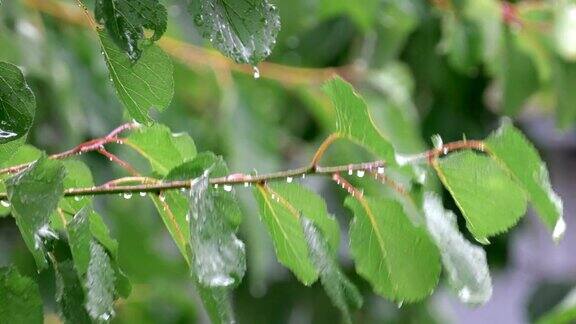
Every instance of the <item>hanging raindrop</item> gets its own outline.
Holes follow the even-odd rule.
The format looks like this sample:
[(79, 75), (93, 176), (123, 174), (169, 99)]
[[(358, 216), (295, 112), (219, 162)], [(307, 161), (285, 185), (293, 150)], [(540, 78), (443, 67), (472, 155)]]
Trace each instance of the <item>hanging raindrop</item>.
[(287, 177), (286, 180), (287, 183), (292, 183), (293, 179), (292, 177)]
[(223, 189), (228, 192), (232, 191), (232, 186), (230, 185), (225, 185), (224, 184)]
[(123, 197), (126, 199), (130, 199), (132, 197), (132, 193), (131, 192), (127, 192), (123, 194)]
[(378, 167), (377, 169), (377, 173), (380, 174), (384, 174), (384, 167)]
[(362, 178), (364, 176), (365, 172), (364, 170), (357, 170), (357, 173), (356, 173), (358, 177)]
[(146, 196), (146, 192), (141, 192), (138, 194), (142, 197), (145, 197)]
[(9, 208), (10, 207), (10, 203), (8, 201), (4, 200), (0, 200), (0, 205), (1, 205), (6, 208)]
[(259, 79), (260, 77), (260, 72), (258, 67), (254, 66), (253, 67), (253, 75), (254, 79)]

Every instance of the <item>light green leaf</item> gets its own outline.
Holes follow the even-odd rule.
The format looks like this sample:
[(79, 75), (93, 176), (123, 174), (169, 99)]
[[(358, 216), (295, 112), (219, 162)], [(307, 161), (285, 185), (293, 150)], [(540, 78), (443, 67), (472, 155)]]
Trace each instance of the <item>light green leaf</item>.
[(502, 81), (503, 90), (503, 97), (502, 101), (504, 113), (512, 116), (517, 114), (527, 100), (539, 87), (538, 72), (532, 59), (521, 46), (517, 35), (512, 32), (507, 26), (503, 31), (504, 52), (501, 66), (500, 77)]
[(347, 323), (352, 323), (349, 307), (360, 308), (363, 302), (362, 296), (354, 285), (342, 272), (335, 259), (333, 251), (324, 237), (320, 228), (315, 225), (315, 222), (303, 216), (300, 219), (310, 251), (311, 258), (318, 271), (322, 285), (335, 306), (339, 308), (342, 313), (344, 318)]
[(165, 126), (158, 124), (148, 127), (141, 127), (131, 133), (127, 138), (122, 141), (133, 148), (148, 160), (153, 170), (157, 173), (165, 176), (173, 168), (185, 162), (193, 159), (196, 155), (196, 150), (193, 140), (186, 134), (174, 134)]
[(61, 162), (42, 157), (25, 170), (6, 181), (7, 192), (10, 203), (12, 207), (13, 213), (25, 243), (33, 255), (39, 268), (44, 268), (47, 264), (44, 254), (44, 239), (57, 236), (49, 227), (50, 215), (54, 212), (60, 199), (63, 195), (63, 181), (65, 174), (65, 170)]
[(144, 49), (140, 58), (135, 64), (120, 50), (116, 46), (106, 34), (100, 32), (103, 54), (115, 89), (120, 101), (127, 110), (132, 118), (139, 122), (148, 124), (153, 121), (149, 115), (150, 108), (160, 111), (165, 110), (171, 102), (174, 91), (173, 68), (170, 58), (156, 45), (149, 45)]
[(482, 51), (481, 46), (481, 36), (480, 31), (477, 25), (472, 23), (464, 17), (452, 13), (448, 13), (443, 16), (442, 24), (443, 30), (442, 49), (446, 52), (448, 61), (451, 67), (463, 74), (470, 74), (476, 70), (481, 60)]
[(563, 235), (565, 227), (563, 216), (563, 205), (561, 199), (553, 190), (551, 186), (547, 168), (545, 164), (541, 159), (536, 149), (520, 131), (514, 127), (510, 121), (505, 120), (497, 131), (496, 131), (485, 141), (485, 145), (492, 157), (493, 157), (520, 182), (527, 193), (533, 206), (542, 220), (553, 232), (554, 240), (558, 241)]
[(321, 230), (322, 236), (326, 238), (331, 254), (334, 255), (338, 250), (340, 239), (340, 229), (338, 223), (334, 217), (328, 213), (326, 205), (323, 199), (315, 193), (302, 185), (295, 183), (288, 184), (276, 183), (270, 183), (268, 186), (276, 195), (284, 199), (301, 214), (305, 215), (311, 221)]
[(276, 36), (280, 28), (280, 19), (276, 7), (267, 0), (226, 1), (212, 0), (189, 0), (189, 11), (193, 17), (194, 23), (204, 38), (208, 40), (222, 53), (240, 63), (246, 63), (255, 65), (269, 56), (276, 41)]
[(188, 264), (190, 264), (190, 255), (188, 239), (190, 234), (189, 229), (189, 225), (186, 219), (189, 211), (188, 206), (188, 200), (181, 193), (174, 191), (167, 191), (162, 194), (162, 198), (155, 195), (150, 195), (151, 198), (165, 225), (169, 232), (178, 249)]
[(364, 197), (359, 200), (349, 196), (344, 204), (354, 212), (354, 217), (350, 229), (350, 247), (352, 255), (356, 263), (356, 269), (359, 274), (370, 282), (374, 290), (379, 294), (390, 299), (401, 303), (405, 301), (418, 301), (431, 294), (437, 284), (440, 273), (440, 254), (424, 228), (414, 226), (399, 203), (389, 199)]
[(434, 165), (440, 179), (451, 194), (466, 220), (468, 229), (480, 243), (487, 243), (488, 237), (504, 232), (517, 223), (526, 211), (527, 198), (525, 193), (515, 180), (490, 157), (469, 151), (454, 153), (441, 159)]
[(189, 218), (190, 228), (190, 244), (192, 252), (192, 274), (196, 276), (198, 283), (208, 288), (221, 287), (228, 287), (239, 284), (243, 277), (246, 269), (245, 251), (243, 242), (236, 237), (233, 225), (228, 222), (225, 214), (219, 213), (208, 178), (209, 169), (201, 176), (193, 180), (191, 189), (189, 191), (189, 204), (190, 214)]
[(18, 67), (12, 64), (0, 61), (0, 145), (13, 141), (26, 135), (33, 122), (36, 107), (35, 98), (33, 93), (27, 84), (22, 73)]
[(280, 199), (266, 187), (260, 185), (253, 191), (259, 206), (260, 216), (267, 228), (273, 242), (277, 258), (281, 263), (292, 271), (300, 281), (307, 285), (309, 285), (316, 281), (318, 277), (317, 271), (310, 257), (310, 252), (301, 226), (299, 220), (299, 215), (297, 210), (291, 210), (287, 205), (282, 203)]
[(90, 260), (87, 271), (86, 286), (87, 293), (86, 297), (86, 308), (91, 318), (97, 321), (108, 321), (114, 314), (113, 304), (114, 298), (114, 290), (115, 278), (114, 271), (111, 265), (110, 259), (100, 244), (91, 240), (90, 247)]
[(72, 220), (68, 223), (66, 228), (68, 234), (69, 244), (73, 259), (75, 268), (80, 276), (84, 276), (87, 272), (90, 260), (90, 247), (92, 240), (92, 236), (90, 232), (90, 226), (88, 214), (90, 213), (90, 207), (85, 207), (76, 214)]
[(393, 145), (379, 132), (370, 116), (365, 102), (354, 90), (350, 84), (338, 77), (336, 77), (325, 83), (323, 87), (324, 91), (331, 99), (336, 110), (337, 119), (336, 124), (337, 133), (341, 136), (349, 139), (365, 147), (379, 157), (385, 160), (391, 165), (395, 164)]
[(483, 304), (489, 300), (492, 294), (492, 287), (490, 275), (485, 253), (482, 248), (474, 245), (465, 239), (458, 229), (456, 216), (450, 211), (444, 209), (440, 197), (433, 193), (426, 193), (423, 208), (428, 230), (440, 251), (443, 265), (448, 273), (448, 279), (451, 286), (461, 300), (466, 303), (473, 304)]
[(136, 1), (124, 0), (97, 0), (95, 6), (95, 17), (106, 29), (109, 35), (116, 45), (126, 52), (128, 56), (133, 62), (137, 61), (143, 51), (139, 47), (142, 39), (144, 39), (144, 29), (154, 30), (151, 40), (158, 40), (166, 30), (167, 24), (167, 12), (165, 7), (156, 0), (140, 0)]
[(32, 279), (20, 275), (13, 266), (8, 268), (0, 268), (0, 320), (4, 323), (43, 323), (43, 306), (38, 286)]
[(91, 323), (90, 319), (84, 305), (85, 298), (82, 285), (79, 280), (73, 264), (70, 260), (67, 260), (62, 262), (58, 262), (52, 266), (54, 266), (56, 281), (56, 300), (60, 317), (66, 323), (74, 324)]

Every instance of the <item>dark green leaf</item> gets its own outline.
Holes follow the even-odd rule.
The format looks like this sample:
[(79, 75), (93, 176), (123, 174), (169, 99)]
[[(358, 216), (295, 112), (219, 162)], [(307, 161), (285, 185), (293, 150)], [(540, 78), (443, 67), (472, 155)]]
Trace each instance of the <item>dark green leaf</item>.
[(156, 45), (148, 45), (143, 51), (139, 60), (135, 64), (115, 46), (109, 36), (100, 31), (100, 36), (104, 58), (108, 67), (110, 77), (120, 101), (127, 110), (132, 118), (139, 122), (148, 124), (153, 121), (149, 115), (150, 108), (160, 111), (165, 110), (171, 102), (174, 91), (173, 68), (170, 58)]
[[(4, 144), (0, 144), (0, 167), (5, 167), (18, 165), (32, 162), (40, 158), (42, 152), (30, 145), (23, 144), (19, 142), (24, 142), (25, 138), (21, 137), (20, 139)], [(11, 209), (7, 201), (3, 201), (0, 205), (0, 217), (8, 215)], [(6, 192), (6, 188), (4, 182), (0, 182), (0, 192)], [(7, 151), (3, 152), (4, 147)]]
[(389, 141), (380, 133), (369, 114), (368, 109), (364, 101), (354, 90), (350, 84), (338, 77), (336, 77), (325, 84), (323, 88), (332, 101), (335, 109), (337, 118), (336, 125), (337, 133), (342, 137), (347, 138), (364, 146), (379, 157), (386, 160), (391, 165), (395, 165), (394, 151), (393, 147)]
[(199, 283), (206, 287), (227, 287), (239, 284), (243, 277), (246, 267), (244, 244), (236, 237), (234, 226), (227, 221), (227, 215), (219, 213), (208, 179), (208, 170), (204, 175), (193, 180), (189, 195), (190, 246), (192, 251), (192, 274), (196, 276)]
[(435, 166), (436, 170), (441, 181), (449, 191), (466, 219), (467, 227), (477, 240), (482, 243), (488, 243), (487, 238), (503, 232), (516, 224), (526, 211), (527, 198), (525, 192), (510, 176), (507, 172), (503, 169), (490, 157), (469, 151), (455, 153), (441, 159)]
[(280, 19), (276, 7), (267, 0), (224, 1), (216, 0), (189, 0), (189, 9), (195, 24), (204, 38), (208, 40), (220, 51), (237, 62), (255, 65), (269, 56), (276, 41), (276, 36), (280, 28)]
[(157, 0), (97, 0), (95, 6), (95, 15), (97, 20), (104, 25), (109, 35), (116, 44), (125, 52), (132, 61), (138, 60), (143, 52), (140, 46), (140, 42), (144, 37), (144, 29), (154, 30), (154, 35), (150, 38), (154, 41), (159, 39), (165, 31), (167, 26), (167, 12), (164, 6)]
[(44, 254), (44, 239), (57, 236), (49, 227), (50, 215), (54, 212), (60, 199), (63, 195), (63, 181), (65, 174), (65, 170), (61, 162), (42, 157), (36, 162), (25, 170), (6, 181), (7, 190), (10, 203), (12, 207), (14, 216), (23, 238), (26, 244), (33, 255), (39, 268), (44, 268), (47, 264)]
[(372, 287), (377, 293), (400, 303), (407, 301), (416, 301), (430, 295), (438, 282), (440, 271), (440, 254), (424, 228), (414, 226), (399, 203), (387, 199), (366, 197), (357, 199), (349, 196), (344, 204), (353, 211), (355, 215), (350, 228), (350, 249), (356, 264), (356, 269), (358, 273), (371, 283)]
[(67, 229), (70, 248), (74, 262), (74, 265), (79, 275), (84, 276), (87, 272), (90, 260), (90, 247), (92, 240), (92, 236), (90, 232), (90, 225), (89, 218), (90, 208), (86, 207), (76, 214), (72, 220), (67, 225)]
[(532, 204), (543, 221), (553, 232), (554, 241), (557, 241), (562, 238), (566, 226), (563, 217), (563, 205), (561, 199), (553, 190), (551, 186), (547, 168), (545, 164), (541, 159), (536, 149), (520, 131), (514, 127), (510, 121), (505, 120), (499, 129), (490, 136), (484, 143), (492, 156), (520, 182), (530, 198)]
[(459, 231), (458, 228), (456, 217), (452, 212), (444, 209), (440, 198), (435, 193), (428, 193), (425, 195), (423, 208), (426, 220), (426, 225), (430, 234), (440, 251), (443, 265), (447, 272), (450, 285), (457, 292), (458, 296), (463, 302), (471, 304), (482, 304), (488, 301), (492, 294), (492, 285), (485, 252), (482, 248), (474, 245), (467, 241)]
[(34, 95), (28, 86), (20, 69), (12, 64), (0, 61), (0, 145), (17, 139), (26, 135), (33, 122), (36, 104)]
[(64, 323), (76, 324), (91, 323), (90, 318), (84, 306), (85, 297), (82, 285), (79, 280), (73, 264), (69, 259), (63, 262), (58, 262), (54, 265), (56, 280), (56, 299), (60, 316), (63, 319)]
[(37, 284), (31, 279), (27, 277), (21, 276), (15, 268), (12, 267), (8, 268), (0, 268), (0, 321), (3, 323), (43, 323), (43, 316), (42, 301)]
[(312, 221), (301, 215), (300, 221), (302, 225), (308, 245), (309, 245), (312, 260), (319, 273), (320, 279), (326, 292), (336, 307), (340, 309), (347, 323), (352, 323), (349, 307), (360, 308), (363, 302), (362, 296), (354, 285), (341, 271), (334, 257), (327, 240), (324, 237), (321, 230)]
[(102, 321), (108, 321), (114, 314), (113, 304), (115, 292), (114, 293), (115, 276), (114, 271), (111, 265), (110, 258), (100, 244), (91, 240), (90, 247), (90, 260), (87, 271), (86, 286), (87, 293), (86, 304), (86, 309), (93, 320)]

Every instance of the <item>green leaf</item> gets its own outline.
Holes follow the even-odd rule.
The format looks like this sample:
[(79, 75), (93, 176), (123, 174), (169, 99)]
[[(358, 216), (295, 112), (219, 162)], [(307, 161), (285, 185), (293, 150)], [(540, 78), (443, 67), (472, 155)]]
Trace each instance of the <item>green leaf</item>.
[[(64, 189), (75, 188), (90, 187), (94, 185), (91, 171), (84, 163), (78, 160), (66, 160), (62, 162), (66, 171), (66, 175), (64, 179)], [(59, 205), (63, 210), (71, 214), (74, 214), (84, 207), (90, 204), (92, 199), (84, 196), (77, 196), (75, 197), (67, 197), (62, 199)]]
[(563, 217), (563, 205), (561, 199), (553, 190), (551, 186), (547, 168), (545, 164), (541, 159), (536, 149), (522, 133), (512, 125), (511, 121), (505, 120), (497, 131), (487, 138), (485, 145), (492, 157), (496, 159), (504, 168), (508, 170), (517, 181), (521, 184), (528, 195), (533, 206), (542, 220), (553, 232), (553, 238), (557, 241), (562, 238), (565, 228), (565, 223)]
[(229, 289), (220, 287), (214, 287), (210, 288), (197, 285), (198, 292), (203, 302), (203, 304), (213, 324), (221, 324), (236, 323), (231, 301)]
[(487, 238), (503, 232), (516, 224), (526, 211), (527, 198), (525, 193), (515, 180), (510, 178), (509, 174), (503, 169), (490, 157), (469, 151), (454, 153), (442, 159), (434, 165), (440, 179), (451, 194), (466, 220), (468, 229), (479, 242), (487, 244)]
[(97, 0), (95, 4), (95, 16), (99, 23), (104, 25), (109, 35), (116, 45), (126, 52), (129, 58), (134, 62), (139, 59), (142, 53), (140, 46), (140, 42), (144, 37), (144, 29), (154, 30), (151, 41), (158, 40), (166, 30), (167, 24), (167, 12), (164, 6), (156, 0), (140, 0), (136, 1), (126, 0)]
[(438, 281), (440, 273), (440, 254), (424, 228), (414, 226), (399, 203), (389, 199), (364, 197), (359, 200), (349, 196), (344, 204), (354, 212), (354, 218), (350, 227), (350, 247), (352, 255), (356, 263), (356, 269), (358, 273), (371, 283), (372, 287), (378, 294), (401, 303), (405, 301), (418, 301), (431, 294)]
[(550, 311), (536, 321), (536, 324), (566, 324), (573, 323), (576, 319), (576, 289), (572, 289), (563, 299), (561, 302)]
[(165, 110), (171, 102), (174, 91), (173, 68), (171, 60), (160, 48), (153, 44), (149, 45), (144, 49), (140, 58), (135, 64), (124, 53), (117, 48), (106, 34), (100, 32), (103, 54), (109, 71), (110, 77), (120, 101), (127, 110), (132, 118), (139, 122), (149, 124), (153, 121), (149, 115), (150, 108), (160, 111)]
[(92, 236), (90, 232), (90, 225), (88, 215), (91, 210), (88, 207), (81, 209), (67, 225), (67, 230), (70, 248), (74, 262), (74, 265), (79, 275), (84, 276), (87, 272), (90, 260), (90, 247), (92, 240)]
[(338, 250), (340, 239), (340, 229), (338, 223), (334, 217), (328, 213), (326, 205), (323, 199), (315, 193), (302, 185), (294, 183), (289, 184), (275, 183), (271, 183), (267, 186), (278, 196), (281, 197), (315, 224), (322, 231), (322, 236), (326, 238), (331, 254), (334, 255)]
[[(30, 163), (40, 158), (43, 153), (31, 145), (21, 144), (26, 140), (22, 136), (21, 138), (6, 144), (0, 144), (0, 167), (6, 167), (18, 165), (26, 163)], [(7, 201), (0, 205), (0, 217), (8, 215), (10, 213), (11, 209)], [(0, 192), (6, 192), (6, 188), (4, 182), (0, 182)], [(2, 152), (3, 147), (12, 152)]]
[(481, 35), (478, 26), (465, 19), (454, 14), (446, 14), (443, 18), (443, 37), (442, 42), (443, 48), (447, 54), (448, 63), (456, 70), (464, 74), (470, 74), (476, 70), (481, 60), (482, 51), (481, 46)]
[(361, 28), (366, 31), (370, 31), (374, 24), (378, 16), (379, 11), (379, 7), (382, 3), (377, 0), (368, 0), (360, 2), (352, 1), (339, 1), (321, 0), (319, 6), (321, 11), (320, 16), (324, 18), (328, 18), (341, 15), (347, 15)]
[(63, 181), (65, 174), (65, 170), (61, 162), (42, 157), (25, 170), (6, 181), (7, 192), (10, 203), (12, 207), (14, 217), (22, 235), (24, 241), (33, 255), (39, 268), (44, 268), (47, 264), (44, 254), (44, 239), (57, 236), (49, 227), (50, 216), (57, 206), (58, 202), (63, 195)]
[(87, 293), (86, 304), (86, 308), (91, 318), (98, 321), (108, 321), (114, 314), (113, 304), (114, 298), (114, 290), (115, 278), (114, 271), (111, 265), (110, 259), (100, 244), (91, 240), (90, 247), (90, 260), (87, 271), (86, 286)]
[(12, 64), (0, 61), (0, 145), (13, 141), (26, 135), (33, 122), (36, 107), (35, 98), (33, 93), (27, 84), (22, 73), (18, 67)]
[(553, 84), (556, 97), (556, 117), (558, 126), (565, 129), (573, 125), (576, 120), (576, 93), (571, 85), (573, 85), (576, 81), (576, 62), (568, 62), (558, 59), (556, 59), (554, 63), (554, 77)]
[(74, 269), (74, 264), (69, 260), (61, 262), (57, 262), (54, 264), (54, 268), (56, 280), (56, 301), (58, 304), (58, 308), (59, 314), (65, 323), (75, 324), (76, 323), (91, 323), (90, 318), (84, 306), (85, 298), (83, 288)]
[(537, 90), (539, 86), (538, 73), (535, 65), (531, 58), (519, 44), (518, 36), (513, 33), (507, 26), (503, 31), (504, 51), (501, 69), (501, 77), (503, 85), (503, 111), (508, 115), (516, 115), (530, 96)]
[(194, 23), (204, 38), (208, 40), (222, 53), (239, 63), (246, 63), (255, 65), (269, 56), (276, 41), (277, 34), (280, 29), (280, 19), (276, 7), (267, 0), (226, 1), (214, 0), (189, 0), (189, 11), (193, 17)]
[(423, 208), (426, 221), (426, 225), (430, 234), (440, 251), (443, 265), (448, 274), (448, 280), (453, 290), (457, 292), (458, 296), (463, 302), (471, 304), (483, 304), (489, 300), (492, 294), (492, 285), (485, 252), (482, 248), (474, 245), (465, 239), (458, 229), (456, 216), (450, 211), (444, 209), (440, 197), (433, 193), (426, 193)]
[(363, 302), (362, 296), (352, 282), (343, 274), (334, 258), (334, 254), (326, 239), (324, 237), (320, 228), (316, 226), (312, 220), (302, 216), (300, 219), (310, 251), (311, 258), (318, 271), (322, 285), (335, 306), (339, 308), (343, 316), (347, 323), (352, 323), (349, 307), (360, 308)]
[(151, 198), (165, 225), (169, 232), (178, 249), (189, 265), (190, 263), (190, 255), (188, 239), (190, 234), (189, 229), (189, 225), (186, 219), (189, 211), (188, 204), (188, 199), (178, 192), (172, 191), (167, 191), (163, 193), (161, 198), (155, 195), (150, 195)]
[(310, 257), (310, 252), (304, 234), (303, 230), (300, 224), (298, 211), (289, 209), (286, 204), (283, 204), (278, 196), (273, 193), (266, 187), (260, 185), (253, 191), (259, 206), (260, 216), (267, 228), (273, 242), (277, 258), (281, 263), (292, 271), (300, 281), (307, 285), (309, 285), (316, 281), (318, 277), (317, 271)]
[(336, 122), (337, 133), (341, 136), (349, 139), (365, 147), (379, 157), (386, 160), (388, 164), (395, 165), (393, 145), (379, 132), (370, 116), (365, 102), (354, 90), (350, 84), (338, 77), (336, 77), (325, 83), (323, 87), (324, 91), (331, 99), (336, 110), (337, 121)]
[(209, 171), (206, 171), (202, 176), (193, 180), (189, 193), (190, 223), (190, 244), (192, 252), (192, 274), (196, 276), (199, 283), (206, 287), (227, 287), (239, 284), (243, 277), (246, 269), (246, 265), (244, 244), (236, 237), (233, 225), (228, 222), (225, 214), (219, 213), (208, 178)]
[(38, 286), (32, 279), (20, 275), (14, 266), (6, 268), (0, 268), (0, 318), (3, 323), (43, 323), (43, 310), (42, 301)]
[(165, 126), (157, 124), (150, 127), (142, 127), (132, 132), (127, 138), (122, 141), (133, 148), (148, 160), (153, 170), (157, 173), (165, 176), (173, 168), (185, 162), (193, 159), (196, 155), (196, 149), (193, 140), (186, 134), (174, 134)]

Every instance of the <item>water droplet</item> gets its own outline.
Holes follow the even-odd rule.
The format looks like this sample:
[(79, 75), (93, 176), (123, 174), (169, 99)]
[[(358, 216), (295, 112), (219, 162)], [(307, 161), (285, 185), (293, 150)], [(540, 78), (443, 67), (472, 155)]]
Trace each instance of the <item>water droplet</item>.
[(302, 179), (304, 179), (306, 178), (306, 174), (302, 174), (301, 178), (302, 176)]
[(249, 187), (250, 185), (250, 183), (249, 182), (245, 182), (244, 185), (244, 187)]
[(79, 201), (83, 198), (80, 196), (74, 196), (74, 200), (78, 202)]
[(468, 287), (464, 286), (458, 293), (458, 295), (462, 301), (467, 302), (470, 300), (471, 294), (470, 290)]
[(214, 187), (216, 190), (219, 186), (219, 184), (214, 184), (213, 188)]
[(556, 243), (557, 242), (563, 238), (566, 228), (566, 224), (563, 217), (560, 217), (557, 221), (554, 227), (553, 232), (553, 239)]
[(146, 196), (146, 192), (141, 192), (138, 194), (142, 197), (145, 197)]
[(160, 195), (159, 197), (160, 201), (164, 202), (166, 198), (164, 195)]
[(230, 192), (232, 191), (232, 186), (230, 185), (224, 185), (223, 188), (225, 191)]
[(10, 207), (10, 203), (8, 201), (4, 200), (0, 200), (0, 205), (1, 205), (6, 208), (9, 208)]
[(194, 22), (196, 26), (200, 27), (204, 25), (204, 18), (202, 14), (196, 14), (194, 18)]
[(442, 151), (445, 156), (448, 152), (448, 148), (446, 147), (445, 146), (442, 150)]
[(253, 66), (253, 75), (254, 79), (259, 79), (260, 77), (260, 72), (258, 68), (259, 67)]
[(403, 302), (405, 301), (402, 300), (398, 302), (397, 306), (399, 309), (403, 306)]
[(353, 170), (351, 169), (348, 170), (348, 175), (352, 175), (353, 174)]
[(363, 170), (357, 170), (357, 173), (356, 173), (358, 177), (362, 178), (365, 174), (365, 171)]
[(190, 222), (190, 215), (188, 212), (185, 216), (186, 222)]
[(123, 197), (126, 199), (130, 199), (132, 197), (132, 193), (131, 192), (127, 192), (123, 194)]
[(377, 173), (380, 174), (384, 174), (385, 169), (383, 168), (385, 167), (378, 167), (377, 169)]
[(293, 179), (292, 177), (287, 177), (286, 180), (287, 183), (292, 183)]

